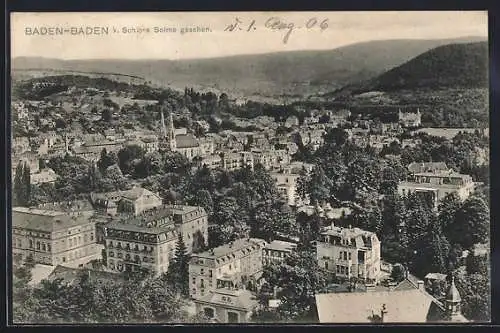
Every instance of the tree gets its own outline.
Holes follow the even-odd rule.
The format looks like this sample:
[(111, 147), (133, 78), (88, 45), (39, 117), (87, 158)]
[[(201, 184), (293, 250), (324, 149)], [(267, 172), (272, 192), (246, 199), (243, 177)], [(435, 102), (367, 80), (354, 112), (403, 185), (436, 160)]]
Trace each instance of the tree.
[(124, 174), (131, 174), (133, 171), (133, 160), (139, 160), (143, 158), (145, 154), (144, 150), (140, 147), (136, 145), (128, 145), (120, 150), (118, 153), (118, 163), (121, 170)]
[(461, 307), (462, 313), (467, 319), (477, 321), (491, 321), (491, 293), (490, 280), (488, 275), (478, 274), (479, 273), (470, 274), (466, 274), (462, 271), (459, 271), (456, 275), (455, 282), (458, 290), (461, 296), (462, 302)]
[(13, 187), (14, 200), (14, 205), (19, 206), (29, 206), (31, 198), (30, 170), (29, 166), (26, 162), (20, 161), (16, 168)]
[(210, 193), (210, 192), (205, 189), (201, 189), (197, 191), (196, 191), (194, 196), (191, 199), (190, 203), (195, 206), (200, 206), (204, 208), (207, 213), (207, 214), (211, 215), (214, 209), (214, 205), (212, 197)]
[(108, 107), (101, 112), (101, 118), (103, 121), (108, 123), (111, 122), (112, 118), (112, 112)]
[(104, 173), (106, 169), (110, 166), (115, 164), (118, 162), (118, 158), (114, 152), (107, 152), (106, 148), (104, 148), (101, 152), (100, 158), (97, 164), (101, 173)]
[(238, 205), (237, 200), (233, 197), (223, 197), (217, 200), (212, 218), (212, 223), (218, 225), (218, 228), (214, 229), (220, 236), (223, 244), (235, 239), (246, 237), (249, 231), (248, 224), (248, 216), (244, 210)]
[(181, 233), (179, 233), (175, 253), (175, 257), (171, 260), (167, 274), (167, 281), (175, 290), (179, 290), (182, 295), (189, 296), (189, 261), (190, 257), (187, 253), (187, 248), (185, 244)]
[(193, 246), (192, 244), (193, 249), (193, 253), (197, 253), (205, 251), (207, 248), (206, 240), (200, 230), (198, 230), (194, 233), (193, 238)]
[(443, 273), (447, 273), (448, 265), (448, 257), (450, 250), (450, 244), (443, 234), (440, 226), (436, 219), (433, 219), (428, 227), (426, 232), (423, 236), (419, 243), (417, 255), (412, 261), (412, 272), (417, 276), (422, 277), (431, 272)]
[(464, 236), (460, 234), (456, 234), (456, 228), (455, 224), (457, 220), (457, 213), (462, 205), (460, 199), (456, 193), (452, 192), (444, 197), (440, 202), (438, 206), (438, 219), (443, 231), (445, 235), (452, 244), (460, 243), (460, 239)]
[(398, 263), (398, 264), (393, 265), (390, 277), (394, 282), (398, 283), (404, 280), (406, 276), (406, 269), (403, 265)]
[(473, 249), (469, 249), (469, 254), (466, 259), (466, 270), (467, 274), (477, 274), (475, 273), (481, 274), (485, 276), (489, 276), (488, 268), (490, 264), (486, 256), (474, 255), (474, 253)]
[(311, 175), (309, 186), (308, 186), (310, 193), (310, 198), (312, 203), (321, 203), (326, 201), (330, 199), (331, 182), (325, 174), (324, 170), (321, 166), (317, 166), (313, 168)]
[(280, 265), (266, 266), (263, 273), (263, 277), (267, 282), (271, 288), (279, 287), (278, 296), (280, 303), (277, 309), (279, 317), (288, 322), (309, 321), (314, 314), (315, 308), (315, 301), (314, 297), (317, 292), (324, 292), (328, 280), (326, 275), (318, 266), (315, 255), (311, 250), (300, 250), (296, 253), (293, 253), (285, 259), (284, 263)]
[(483, 198), (476, 196), (470, 196), (464, 203), (461, 208), (457, 211), (456, 220), (452, 228), (452, 233), (457, 236), (457, 240), (464, 248), (468, 248), (477, 243), (482, 243), (489, 239), (490, 219), (490, 215), (489, 208)]
[(303, 200), (307, 200), (306, 199), (310, 191), (309, 189), (310, 179), (309, 175), (306, 169), (302, 168), (300, 172), (300, 176), (297, 180), (296, 187), (298, 196)]
[(279, 201), (265, 201), (257, 204), (252, 211), (250, 222), (251, 230), (250, 232), (252, 237), (261, 238), (269, 242), (273, 240), (277, 233), (289, 234), (292, 229), (291, 223), (292, 219), (291, 212), (285, 209), (283, 204)]
[(34, 304), (32, 296), (32, 289), (29, 284), (32, 279), (32, 274), (31, 272), (35, 265), (35, 263), (32, 256), (27, 257), (23, 263), (19, 256), (13, 256), (13, 270), (12, 293), (12, 303), (13, 319), (14, 323), (21, 323), (29, 321), (32, 317)]

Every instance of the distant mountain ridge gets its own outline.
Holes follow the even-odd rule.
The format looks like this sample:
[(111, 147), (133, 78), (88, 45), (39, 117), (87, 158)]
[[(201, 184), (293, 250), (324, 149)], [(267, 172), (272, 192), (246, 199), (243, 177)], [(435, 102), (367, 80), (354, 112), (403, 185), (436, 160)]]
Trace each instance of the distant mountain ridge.
[(486, 39), (481, 37), (466, 37), (455, 39), (427, 40), (388, 40), (364, 42), (324, 51), (296, 51), (249, 55), (242, 55), (208, 59), (176, 60), (67, 60), (21, 57), (12, 59), (12, 70), (35, 69), (50, 69), (102, 73), (114, 73), (142, 77), (146, 80), (174, 88), (182, 89), (186, 86), (200, 87), (235, 95), (259, 95), (268, 96), (301, 94), (305, 95), (334, 90), (346, 85), (372, 78), (402, 64), (420, 54), (438, 46), (454, 43), (465, 43)]
[(353, 95), (375, 91), (389, 92), (400, 90), (458, 88), (488, 88), (488, 42), (474, 42), (476, 43), (452, 44), (437, 47), (426, 52), (397, 67), (390, 70), (376, 77), (360, 83), (352, 84), (334, 92), (333, 96), (342, 96)]

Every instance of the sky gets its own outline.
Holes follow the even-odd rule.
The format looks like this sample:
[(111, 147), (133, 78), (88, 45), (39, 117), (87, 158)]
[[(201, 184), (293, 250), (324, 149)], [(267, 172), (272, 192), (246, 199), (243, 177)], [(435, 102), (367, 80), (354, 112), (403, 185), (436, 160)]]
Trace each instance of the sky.
[[(488, 36), (487, 11), (461, 11), (401, 12), (208, 12), (66, 13), (11, 13), (11, 57), (30, 56), (64, 59), (177, 59), (207, 58), (244, 54), (254, 54), (298, 50), (325, 50), (360, 42), (391, 39), (438, 39), (471, 36)], [(181, 29), (197, 27), (211, 29), (204, 32), (189, 32), (181, 33)], [(49, 28), (63, 30), (62, 34), (42, 35), (42, 30)], [(241, 23), (231, 32), (224, 29), (235, 23), (237, 18)], [(155, 32), (155, 28), (169, 28), (170, 32)], [(134, 30), (143, 32), (123, 33), (124, 28), (128, 31)], [(79, 33), (86, 30), (91, 31), (89, 35)], [(101, 34), (106, 28), (108, 33)]]

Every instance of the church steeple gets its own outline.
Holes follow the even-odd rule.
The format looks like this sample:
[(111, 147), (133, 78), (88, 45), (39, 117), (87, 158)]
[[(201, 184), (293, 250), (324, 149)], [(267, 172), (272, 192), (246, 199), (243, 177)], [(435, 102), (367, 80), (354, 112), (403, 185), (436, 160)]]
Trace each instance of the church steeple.
[(160, 149), (165, 150), (175, 151), (176, 149), (175, 129), (173, 121), (173, 117), (172, 112), (169, 112), (168, 126), (165, 122), (164, 114), (162, 109), (161, 114), (161, 126)]
[(167, 136), (167, 132), (166, 128), (164, 114), (162, 109), (161, 114), (161, 124), (162, 130), (161, 130), (163, 138), (166, 138)]
[(175, 129), (173, 120), (173, 116), (172, 112), (169, 112), (169, 116), (168, 133), (168, 140), (170, 145), (170, 149), (173, 151), (177, 150), (176, 149)]

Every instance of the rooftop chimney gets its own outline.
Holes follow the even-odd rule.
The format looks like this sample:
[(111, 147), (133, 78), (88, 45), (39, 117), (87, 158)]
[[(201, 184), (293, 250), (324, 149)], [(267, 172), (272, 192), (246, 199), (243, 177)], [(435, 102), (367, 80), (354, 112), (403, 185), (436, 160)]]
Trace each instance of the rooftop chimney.
[(418, 284), (418, 289), (422, 291), (423, 291), (425, 290), (424, 285), (424, 281), (420, 280), (416, 283)]

